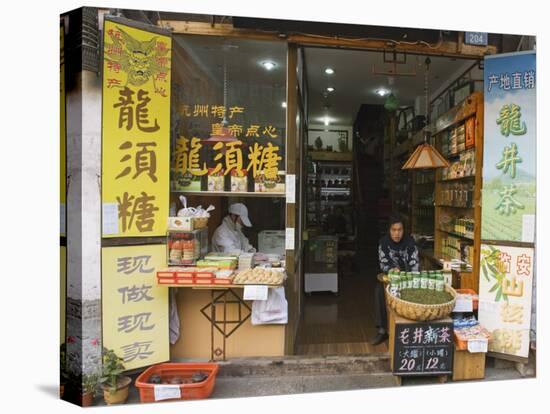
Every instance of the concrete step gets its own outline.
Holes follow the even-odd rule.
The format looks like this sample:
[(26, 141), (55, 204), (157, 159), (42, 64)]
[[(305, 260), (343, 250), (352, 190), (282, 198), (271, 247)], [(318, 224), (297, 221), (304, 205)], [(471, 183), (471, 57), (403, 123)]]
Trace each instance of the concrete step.
[(218, 377), (211, 398), (227, 398), (284, 395), (306, 393), (357, 390), (371, 388), (389, 387), (395, 385), (393, 375), (389, 373), (379, 373), (377, 374), (333, 375), (298, 375), (282, 377), (278, 376), (270, 377)]
[(260, 358), (233, 359), (220, 363), (219, 377), (277, 376), (281, 376), (336, 375), (358, 375), (384, 373), (389, 372), (389, 353), (384, 353), (369, 355), (323, 356), (291, 356), (268, 358), (264, 357)]
[(341, 356), (290, 356), (274, 358), (234, 359), (225, 362), (221, 362), (214, 392), (211, 398), (226, 398), (293, 394), (363, 389), (370, 388), (387, 387), (395, 385), (394, 378), (389, 369), (389, 355), (385, 353), (375, 355)]

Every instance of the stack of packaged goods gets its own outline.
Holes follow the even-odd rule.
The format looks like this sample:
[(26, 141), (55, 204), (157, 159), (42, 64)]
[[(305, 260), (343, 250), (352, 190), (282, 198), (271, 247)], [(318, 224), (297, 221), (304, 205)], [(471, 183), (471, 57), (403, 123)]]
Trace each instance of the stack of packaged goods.
[(488, 346), (488, 341), (490, 340), (491, 336), (490, 332), (485, 328), (481, 326), (474, 316), (467, 317), (457, 317), (453, 319), (455, 343), (458, 350), (467, 350), (471, 352), (487, 352)]
[(428, 304), (432, 302), (436, 302), (444, 303), (444, 301), (449, 299), (445, 293), (446, 280), (442, 271), (403, 272), (391, 271), (388, 274), (390, 286), (389, 290), (391, 295), (413, 302)]

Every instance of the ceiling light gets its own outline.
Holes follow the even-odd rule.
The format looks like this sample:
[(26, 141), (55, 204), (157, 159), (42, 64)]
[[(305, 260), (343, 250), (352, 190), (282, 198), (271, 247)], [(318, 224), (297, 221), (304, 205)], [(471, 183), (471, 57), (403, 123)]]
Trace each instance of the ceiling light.
[(334, 70), (331, 68), (326, 68), (325, 71), (325, 73), (330, 75), (334, 74)]
[(287, 103), (286, 102), (282, 102), (282, 108), (286, 108), (287, 107)]
[(261, 64), (265, 69), (269, 71), (273, 69), (277, 66), (275, 62), (271, 61), (265, 61), (261, 63)]
[(327, 87), (326, 91), (327, 90), (328, 92), (332, 92), (336, 89), (333, 87)]
[(328, 116), (324, 118), (324, 124), (325, 126), (329, 126), (330, 122), (329, 118), (328, 117)]
[(375, 91), (376, 94), (382, 97), (387, 96), (389, 92), (388, 90), (384, 88), (380, 88)]

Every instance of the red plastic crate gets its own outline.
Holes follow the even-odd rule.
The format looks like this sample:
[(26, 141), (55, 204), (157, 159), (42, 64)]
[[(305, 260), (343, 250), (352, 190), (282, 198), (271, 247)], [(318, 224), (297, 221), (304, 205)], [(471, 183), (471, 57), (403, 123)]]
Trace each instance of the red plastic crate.
[(159, 401), (155, 399), (155, 388), (163, 385), (148, 384), (149, 378), (153, 375), (160, 375), (162, 379), (167, 381), (176, 376), (186, 379), (190, 379), (193, 374), (201, 371), (207, 373), (208, 377), (205, 381), (198, 383), (183, 384), (179, 385), (181, 397), (168, 399), (161, 401), (167, 401), (177, 399), (185, 400), (202, 399), (210, 397), (215, 385), (215, 381), (219, 368), (218, 364), (214, 363), (163, 363), (150, 367), (137, 377), (135, 384), (139, 391), (141, 403)]
[(197, 278), (204, 279), (211, 279), (215, 277), (214, 273), (210, 271), (205, 271), (207, 272), (202, 271), (198, 271), (195, 273), (195, 277)]
[(159, 284), (163, 285), (184, 284), (193, 284), (195, 279), (192, 277), (163, 277), (157, 276), (158, 285)]

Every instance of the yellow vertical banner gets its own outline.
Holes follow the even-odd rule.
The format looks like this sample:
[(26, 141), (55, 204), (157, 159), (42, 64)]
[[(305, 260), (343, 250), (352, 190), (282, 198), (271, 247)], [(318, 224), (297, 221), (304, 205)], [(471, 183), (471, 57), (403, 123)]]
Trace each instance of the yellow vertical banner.
[(126, 370), (134, 369), (169, 360), (169, 341), (168, 288), (158, 287), (156, 281), (156, 271), (166, 265), (166, 245), (146, 245), (140, 246), (102, 247), (102, 300), (103, 344), (108, 348), (112, 349), (123, 359)]
[(102, 123), (102, 237), (152, 236), (165, 235), (167, 223), (169, 196), (170, 79), (171, 54), (171, 37), (132, 27), (110, 20), (105, 20), (103, 48)]
[(66, 114), (65, 79), (65, 67), (64, 44), (64, 25), (62, 20), (60, 27), (60, 236), (66, 236), (66, 230), (66, 188)]

